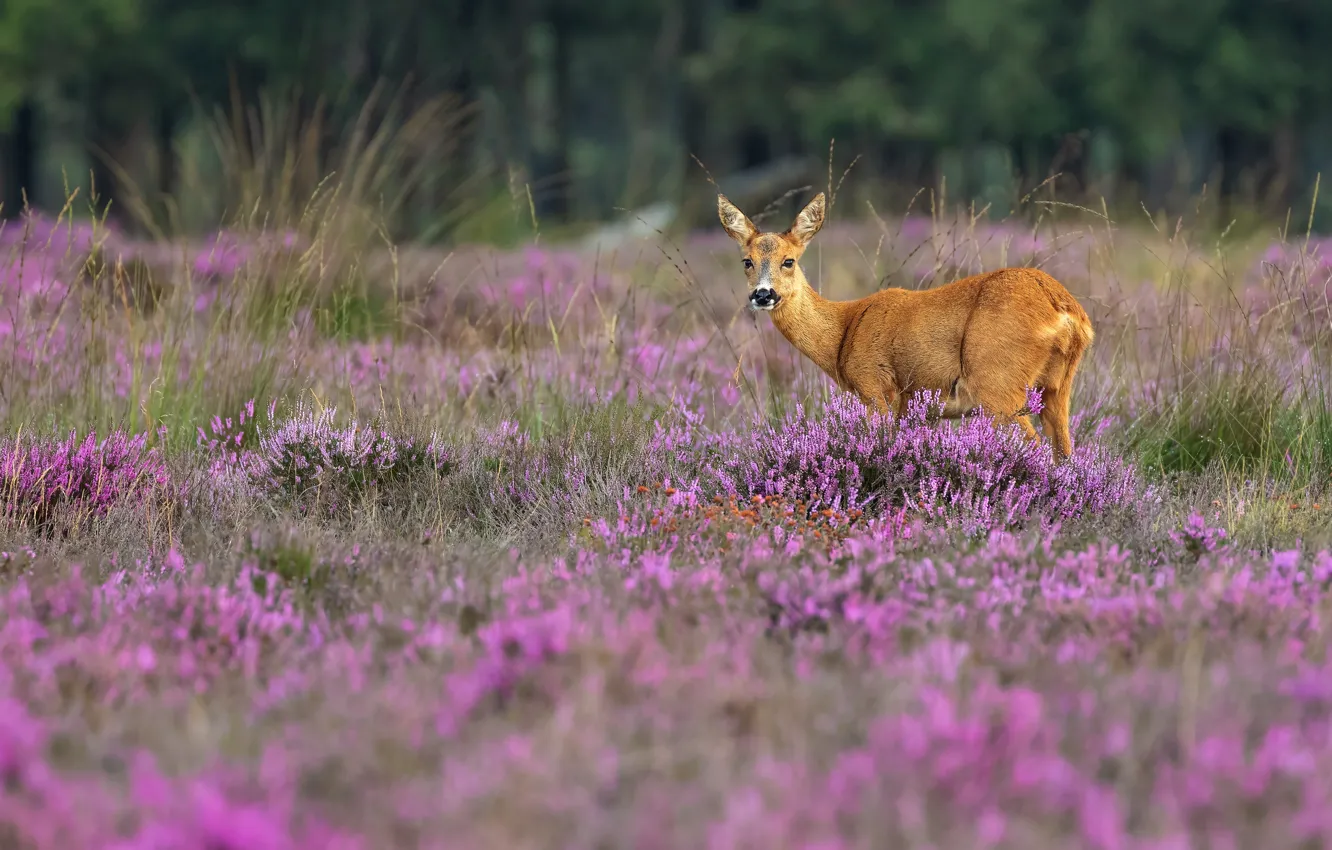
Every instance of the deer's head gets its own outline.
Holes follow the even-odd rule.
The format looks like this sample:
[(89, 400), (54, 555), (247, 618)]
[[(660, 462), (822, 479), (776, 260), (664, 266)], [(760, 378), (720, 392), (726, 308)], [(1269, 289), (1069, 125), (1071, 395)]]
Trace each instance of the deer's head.
[(743, 249), (743, 264), (749, 287), (748, 303), (751, 309), (769, 311), (776, 309), (785, 301), (797, 298), (808, 284), (798, 263), (809, 243), (824, 223), (826, 206), (824, 193), (819, 193), (799, 213), (787, 231), (776, 233), (761, 233), (749, 218), (723, 195), (718, 194), (718, 212), (723, 228)]

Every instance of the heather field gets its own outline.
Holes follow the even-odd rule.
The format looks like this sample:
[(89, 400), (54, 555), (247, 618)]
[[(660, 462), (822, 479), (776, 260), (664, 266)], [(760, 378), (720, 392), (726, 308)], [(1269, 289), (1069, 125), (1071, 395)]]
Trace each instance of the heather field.
[(1091, 315), (1097, 334), (1073, 394), (1075, 455), (1066, 463), (981, 419), (940, 424), (923, 398), (904, 420), (870, 418), (745, 306), (740, 255), (720, 227), (588, 249), (544, 237), (513, 249), (396, 246), (353, 214), (299, 218), (289, 230), (249, 223), (202, 240), (143, 241), (67, 215), (26, 217), (0, 230), (0, 839), (3, 847), (270, 850), (305, 848), (934, 848), (1311, 848), (1332, 844), (1332, 412), (1332, 246), (1293, 222), (1233, 235), (1070, 208), (1001, 222), (916, 212), (881, 215), (837, 204), (802, 265), (829, 297), (850, 298), (885, 284), (920, 288), (1003, 265), (1040, 265), (1067, 285)]

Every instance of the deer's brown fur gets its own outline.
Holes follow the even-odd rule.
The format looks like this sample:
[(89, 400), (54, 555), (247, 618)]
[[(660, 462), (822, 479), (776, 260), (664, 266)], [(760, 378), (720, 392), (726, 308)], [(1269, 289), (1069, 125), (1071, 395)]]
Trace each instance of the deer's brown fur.
[(1069, 291), (1049, 274), (1035, 268), (1008, 268), (968, 277), (928, 290), (885, 289), (852, 301), (823, 299), (809, 284), (798, 262), (811, 240), (823, 224), (826, 206), (822, 192), (803, 209), (785, 233), (763, 233), (721, 194), (717, 200), (722, 226), (743, 248), (752, 306), (758, 289), (762, 305), (785, 338), (845, 390), (856, 393), (872, 411), (904, 413), (910, 398), (919, 391), (940, 390), (945, 400), (944, 417), (955, 418), (980, 407), (998, 423), (1017, 422), (1029, 439), (1039, 439), (1026, 413), (1026, 387), (1038, 387), (1042, 398), (1041, 424), (1058, 460), (1066, 459), (1073, 450), (1068, 423), (1071, 392), (1081, 357), (1095, 337), (1089, 317)]

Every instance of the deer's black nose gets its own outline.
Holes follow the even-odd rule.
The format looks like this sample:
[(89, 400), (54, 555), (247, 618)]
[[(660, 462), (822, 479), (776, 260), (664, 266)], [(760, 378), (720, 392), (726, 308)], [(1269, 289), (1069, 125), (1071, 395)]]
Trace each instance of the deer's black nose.
[(753, 305), (757, 307), (769, 307), (775, 305), (778, 300), (778, 296), (772, 288), (768, 287), (758, 287), (751, 291), (750, 296), (750, 300)]

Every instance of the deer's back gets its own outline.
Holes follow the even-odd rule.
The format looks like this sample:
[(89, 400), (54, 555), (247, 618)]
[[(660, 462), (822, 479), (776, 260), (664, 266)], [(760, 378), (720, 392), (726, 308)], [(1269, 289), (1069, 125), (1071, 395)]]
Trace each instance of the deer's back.
[(965, 371), (966, 352), (976, 350), (977, 334), (996, 345), (1011, 345), (1016, 349), (1058, 347), (1068, 343), (1067, 334), (1084, 334), (1090, 340), (1090, 323), (1085, 312), (1068, 290), (1051, 276), (1036, 269), (1012, 268), (976, 275), (926, 290), (886, 289), (852, 304), (847, 341), (855, 351), (849, 358), (845, 352), (842, 360), (873, 358), (877, 367), (891, 369), (901, 386), (947, 385)]

